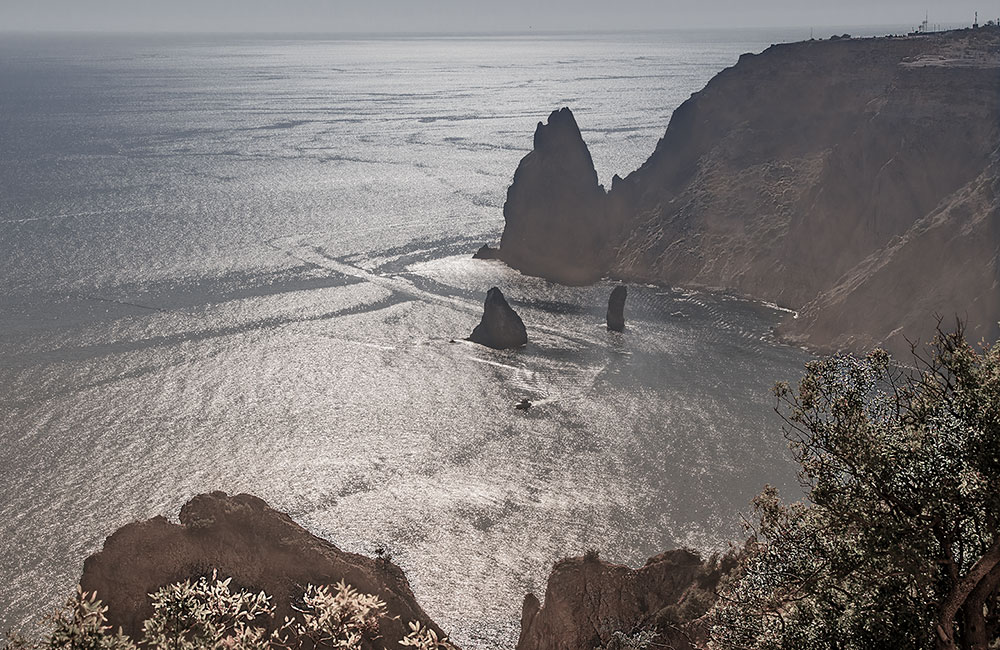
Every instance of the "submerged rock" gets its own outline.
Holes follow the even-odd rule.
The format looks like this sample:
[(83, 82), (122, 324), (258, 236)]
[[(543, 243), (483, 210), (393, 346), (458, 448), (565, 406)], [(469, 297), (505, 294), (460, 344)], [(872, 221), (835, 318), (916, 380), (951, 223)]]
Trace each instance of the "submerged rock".
[(606, 320), (608, 330), (619, 332), (623, 332), (625, 324), (624, 313), (624, 308), (627, 296), (627, 287), (624, 285), (620, 285), (614, 288), (609, 298)]
[(470, 336), (468, 340), (496, 349), (508, 349), (524, 346), (527, 342), (527, 334), (523, 322), (516, 312), (510, 307), (499, 288), (493, 286), (488, 292), (485, 300), (483, 317)]
[(292, 604), (308, 584), (329, 586), (343, 580), (362, 592), (375, 594), (386, 603), (386, 611), (379, 620), (379, 632), (388, 647), (395, 647), (408, 631), (407, 622), (417, 621), (442, 634), (418, 604), (401, 569), (386, 559), (373, 559), (344, 551), (313, 535), (257, 497), (244, 494), (230, 497), (220, 491), (194, 497), (180, 510), (180, 526), (161, 516), (124, 526), (106, 539), (103, 550), (86, 559), (80, 584), (85, 592), (95, 592), (108, 608), (108, 623), (135, 638), (142, 635), (142, 622), (153, 613), (148, 594), (165, 585), (218, 572), (220, 577), (232, 577), (232, 588), (266, 592), (273, 598), (277, 622), (293, 614)]
[(501, 241), (500, 258), (513, 268), (563, 284), (578, 285), (594, 282), (603, 275), (610, 255), (605, 213), (606, 193), (599, 183), (592, 159), (572, 112), (567, 107), (551, 113), (546, 124), (539, 123), (534, 134), (534, 149), (520, 161), (507, 195), (504, 207), (505, 227)]
[(490, 247), (488, 244), (483, 244), (473, 256), (473, 259), (500, 259), (500, 253), (499, 249)]

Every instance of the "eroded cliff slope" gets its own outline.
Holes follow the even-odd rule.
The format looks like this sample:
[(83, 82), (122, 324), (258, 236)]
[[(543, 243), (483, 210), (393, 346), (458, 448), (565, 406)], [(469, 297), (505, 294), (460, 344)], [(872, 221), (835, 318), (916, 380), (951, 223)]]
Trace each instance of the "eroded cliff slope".
[(701, 618), (715, 600), (714, 594), (723, 575), (734, 567), (732, 557), (704, 561), (696, 554), (683, 550), (674, 550), (650, 558), (643, 567), (635, 569), (602, 561), (596, 556), (566, 559), (556, 563), (550, 575), (543, 604), (532, 594), (526, 596), (523, 606), (521, 629), (517, 650), (575, 650), (606, 647), (632, 647), (614, 645), (615, 638), (627, 637), (641, 629), (656, 636), (651, 647), (667, 647), (681, 650), (701, 647), (707, 637), (707, 630)]
[[(561, 204), (533, 212), (519, 207), (531, 188), (520, 168), (509, 194), (520, 198), (504, 208), (508, 226), (524, 233), (524, 222), (536, 222), (530, 248), (505, 234), (501, 254), (512, 266), (559, 281), (559, 273), (547, 273), (535, 258), (553, 247), (571, 228), (580, 242), (590, 235), (601, 238), (600, 253), (580, 257), (590, 277), (607, 274), (631, 280), (733, 291), (800, 310), (801, 315), (781, 328), (787, 338), (818, 349), (865, 349), (879, 344), (897, 352), (909, 349), (903, 337), (927, 339), (935, 326), (935, 315), (967, 319), (970, 338), (997, 338), (1000, 307), (996, 294), (998, 275), (998, 148), (1000, 144), (1000, 28), (979, 28), (917, 37), (815, 41), (773, 46), (759, 55), (746, 55), (675, 110), (666, 133), (645, 165), (623, 179), (616, 178), (609, 194), (593, 195), (588, 219), (569, 219), (580, 211)], [(561, 190), (547, 189), (548, 196), (560, 196)]]

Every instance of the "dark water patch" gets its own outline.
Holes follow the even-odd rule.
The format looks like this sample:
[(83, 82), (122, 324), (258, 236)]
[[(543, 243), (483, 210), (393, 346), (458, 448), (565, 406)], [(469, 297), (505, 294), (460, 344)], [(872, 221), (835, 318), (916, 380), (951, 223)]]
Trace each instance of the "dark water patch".
[(300, 267), (272, 272), (244, 272), (194, 280), (182, 280), (149, 286), (137, 291), (121, 291), (126, 295), (136, 295), (145, 302), (154, 302), (157, 307), (170, 310), (188, 309), (253, 298), (272, 296), (303, 291), (310, 291), (348, 286), (362, 282), (358, 278), (308, 264)]
[(301, 125), (310, 124), (312, 120), (288, 120), (271, 124), (254, 127), (257, 130), (278, 130), (291, 129)]
[(254, 320), (236, 325), (159, 335), (138, 339), (88, 345), (59, 347), (22, 356), (16, 353), (7, 357), (7, 368), (14, 370), (31, 367), (41, 363), (48, 363), (82, 361), (133, 352), (169, 347), (251, 333), (270, 331), (294, 324), (307, 323), (334, 319), (346, 316), (379, 311), (412, 300), (409, 296), (393, 294), (384, 299), (319, 314), (300, 316), (277, 316)]
[(537, 309), (553, 314), (560, 315), (579, 315), (589, 313), (597, 314), (600, 310), (594, 307), (590, 307), (577, 303), (568, 302), (549, 299), (527, 298), (511, 298), (509, 301), (515, 305)]
[[(409, 267), (415, 264), (453, 255), (458, 255), (466, 253), (471, 257), (482, 243), (479, 238), (464, 236), (456, 236), (448, 238), (417, 239), (403, 246), (391, 247), (383, 251), (379, 251), (379, 256), (391, 259), (373, 268), (372, 272), (383, 275), (390, 274), (404, 273)], [(349, 258), (358, 262), (358, 258), (353, 256)]]
[[(89, 290), (16, 296), (8, 296), (8, 307), (0, 317), (0, 322), (8, 332), (26, 332), (30, 330), (63, 330), (73, 327), (88, 327), (101, 322), (120, 318), (135, 310), (181, 315), (187, 318), (197, 318), (200, 311), (212, 306), (241, 300), (349, 286), (363, 281), (355, 277), (307, 265), (302, 267), (266, 272), (243, 272), (193, 279), (182, 278), (140, 283), (129, 283), (94, 288)], [(119, 307), (112, 311), (99, 309), (86, 303), (97, 303)]]

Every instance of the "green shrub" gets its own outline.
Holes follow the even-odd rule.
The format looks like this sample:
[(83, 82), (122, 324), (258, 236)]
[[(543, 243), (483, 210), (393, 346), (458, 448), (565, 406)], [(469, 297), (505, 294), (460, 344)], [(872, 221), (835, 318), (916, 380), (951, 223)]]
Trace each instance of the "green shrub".
[[(375, 595), (362, 593), (342, 581), (334, 586), (307, 586), (296, 608), (296, 615), (277, 625), (273, 619), (275, 609), (269, 596), (263, 592), (231, 591), (229, 578), (221, 579), (213, 572), (213, 576), (168, 585), (150, 595), (154, 614), (143, 623), (143, 638), (136, 643), (120, 631), (112, 631), (106, 619), (107, 608), (95, 595), (80, 591), (48, 619), (49, 630), (42, 639), (29, 639), (19, 634), (9, 636), (2, 650), (291, 650), (318, 648), (359, 650), (363, 647), (378, 647), (379, 619), (386, 614), (386, 604)], [(399, 645), (419, 650), (452, 650), (453, 646), (433, 630), (411, 621), (410, 630)]]
[(119, 632), (113, 632), (107, 622), (106, 616), (107, 608), (95, 595), (85, 593), (78, 587), (76, 593), (65, 602), (64, 606), (47, 617), (47, 623), (51, 629), (44, 641), (30, 640), (19, 634), (8, 637), (3, 650), (39, 650), (43, 648), (51, 650), (136, 650), (136, 645), (127, 637)]
[(609, 640), (606, 644), (594, 649), (597, 650), (645, 650), (652, 647), (657, 637), (655, 632), (648, 630), (637, 630), (630, 633), (619, 631), (614, 632)]
[(769, 487), (756, 500), (751, 534), (733, 575), (712, 612), (712, 648), (723, 649), (867, 650), (874, 648), (925, 650), (986, 649), (1000, 646), (1000, 354), (996, 346), (977, 351), (965, 341), (960, 325), (955, 334), (939, 332), (926, 355), (915, 354), (916, 371), (904, 371), (879, 350), (862, 359), (842, 355), (810, 363), (797, 391), (783, 384), (775, 388), (809, 501), (787, 504)]
[(193, 582), (189, 580), (164, 587), (151, 595), (153, 614), (143, 625), (142, 646), (165, 650), (192, 650), (235, 647), (247, 650), (268, 648), (268, 640), (265, 629), (274, 612), (269, 596), (262, 592), (252, 594), (242, 590), (235, 593), (228, 589), (231, 579), (219, 580), (214, 572), (211, 579), (203, 577)]

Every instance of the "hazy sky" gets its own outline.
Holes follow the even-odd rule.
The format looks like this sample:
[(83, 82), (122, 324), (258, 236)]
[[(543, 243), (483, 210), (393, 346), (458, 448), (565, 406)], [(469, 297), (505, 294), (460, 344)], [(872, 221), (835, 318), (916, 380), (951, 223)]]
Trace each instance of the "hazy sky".
[(1000, 0), (939, 0), (933, 3), (896, 0), (516, 0), (490, 2), (471, 0), (0, 0), (0, 30), (325, 32), (456, 32), (667, 29), (683, 27), (916, 25), (928, 11), (931, 23), (971, 23), (975, 11), (980, 10), (981, 20), (1000, 14)]

